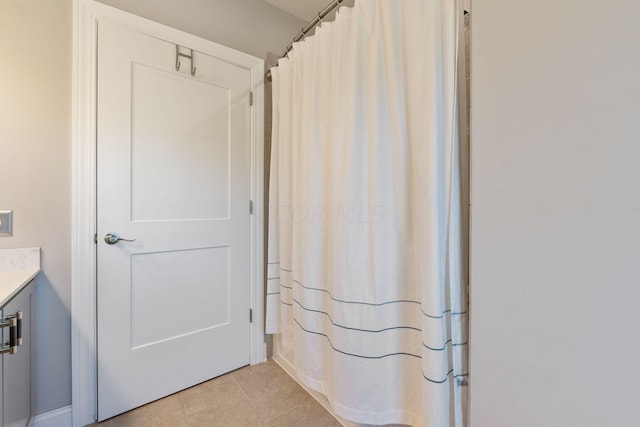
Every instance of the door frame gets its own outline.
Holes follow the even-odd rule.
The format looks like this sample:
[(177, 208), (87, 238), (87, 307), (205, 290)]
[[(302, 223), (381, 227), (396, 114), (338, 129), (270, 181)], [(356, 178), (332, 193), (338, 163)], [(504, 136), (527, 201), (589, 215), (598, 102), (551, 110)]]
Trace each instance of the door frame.
[(263, 245), (264, 239), (263, 181), (264, 161), (264, 60), (92, 0), (74, 0), (73, 8), (72, 149), (71, 285), (72, 383), (72, 413), (74, 426), (81, 426), (94, 422), (97, 414), (97, 364), (96, 277), (97, 247), (94, 240), (96, 231), (96, 160), (97, 25), (99, 21), (107, 20), (118, 25), (217, 57), (250, 71), (253, 102), (251, 109), (251, 198), (253, 202), (253, 214), (251, 220), (251, 305), (252, 311), (250, 364), (257, 364), (266, 361), (266, 350), (264, 328), (264, 273), (263, 269), (264, 255)]

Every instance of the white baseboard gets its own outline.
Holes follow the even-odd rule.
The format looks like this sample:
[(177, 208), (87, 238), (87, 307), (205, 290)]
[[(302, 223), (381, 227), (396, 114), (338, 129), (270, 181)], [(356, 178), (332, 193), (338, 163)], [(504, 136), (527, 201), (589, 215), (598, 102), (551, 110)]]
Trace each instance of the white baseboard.
[(71, 405), (60, 408), (32, 417), (29, 426), (32, 427), (72, 427), (72, 406)]

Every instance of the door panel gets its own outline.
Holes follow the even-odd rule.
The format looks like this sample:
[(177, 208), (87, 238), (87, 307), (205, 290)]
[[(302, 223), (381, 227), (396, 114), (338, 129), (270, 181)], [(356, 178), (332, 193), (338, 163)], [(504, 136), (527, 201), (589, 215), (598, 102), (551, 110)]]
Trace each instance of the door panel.
[[(249, 309), (250, 305), (250, 109), (249, 105), (250, 75), (248, 70), (195, 51), (196, 76), (190, 76), (188, 60), (182, 59), (181, 71), (175, 71), (175, 45), (107, 22), (99, 22), (98, 34), (97, 182), (98, 272), (98, 418), (102, 420), (248, 364), (250, 355)], [(109, 231), (136, 241), (108, 244), (102, 239)]]
[[(132, 349), (154, 344), (163, 340), (178, 339), (187, 334), (228, 325), (230, 321), (229, 299), (230, 295), (229, 268), (229, 247), (221, 247), (179, 251), (139, 254), (132, 256), (131, 301), (131, 319)], [(168, 313), (180, 313), (178, 322), (165, 322)], [(174, 264), (193, 266), (189, 270), (177, 269)], [(180, 287), (180, 293), (175, 293), (176, 282)], [(157, 324), (163, 324), (162, 328), (157, 328)], [(203, 284), (202, 277), (208, 278)]]
[[(229, 217), (229, 157), (230, 153), (229, 110), (229, 89), (216, 86), (208, 82), (187, 78), (133, 63), (132, 78), (132, 154), (132, 220), (144, 220), (225, 219)], [(162, 174), (156, 173), (157, 165), (163, 165), (171, 173)]]

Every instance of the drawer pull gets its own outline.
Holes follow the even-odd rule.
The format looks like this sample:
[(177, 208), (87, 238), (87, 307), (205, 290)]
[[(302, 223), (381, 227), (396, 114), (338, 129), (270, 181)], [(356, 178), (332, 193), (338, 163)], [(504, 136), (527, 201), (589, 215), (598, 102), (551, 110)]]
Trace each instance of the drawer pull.
[(17, 324), (16, 328), (17, 340), (17, 346), (22, 346), (23, 342), (22, 335), (23, 311), (18, 311), (15, 316), (16, 316)]
[(18, 320), (17, 315), (11, 315), (13, 316), (8, 316), (4, 319), (0, 321), (0, 328), (9, 328), (9, 341), (5, 342), (3, 346), (0, 349), (0, 354), (14, 354), (17, 352), (18, 340)]

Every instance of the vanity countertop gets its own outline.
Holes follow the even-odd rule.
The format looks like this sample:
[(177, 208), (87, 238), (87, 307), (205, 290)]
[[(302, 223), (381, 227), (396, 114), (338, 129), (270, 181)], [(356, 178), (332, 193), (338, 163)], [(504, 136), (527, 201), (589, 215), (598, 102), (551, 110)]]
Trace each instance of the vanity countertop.
[(29, 248), (27, 249), (4, 249), (0, 250), (0, 306), (4, 306), (7, 302), (28, 284), (40, 271), (40, 248)]
[(39, 273), (40, 269), (27, 269), (25, 270), (21, 270), (4, 272), (0, 272), (0, 307), (4, 305), (23, 288)]

